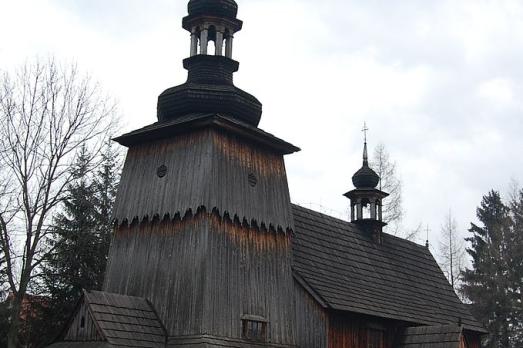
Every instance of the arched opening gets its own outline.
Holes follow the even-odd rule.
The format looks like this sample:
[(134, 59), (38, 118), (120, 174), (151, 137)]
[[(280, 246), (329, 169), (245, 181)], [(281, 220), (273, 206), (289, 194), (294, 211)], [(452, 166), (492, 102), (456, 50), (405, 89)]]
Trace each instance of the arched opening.
[(216, 53), (216, 45), (214, 41), (210, 41), (208, 45), (207, 52), (208, 55), (215, 55)]
[(369, 200), (366, 199), (362, 201), (362, 218), (365, 219), (369, 219), (372, 217), (372, 213), (371, 212), (372, 206), (369, 201)]
[(209, 45), (207, 50), (207, 54), (210, 55), (215, 55), (216, 51), (216, 44), (217, 34), (216, 27), (212, 25), (208, 28), (208, 37)]

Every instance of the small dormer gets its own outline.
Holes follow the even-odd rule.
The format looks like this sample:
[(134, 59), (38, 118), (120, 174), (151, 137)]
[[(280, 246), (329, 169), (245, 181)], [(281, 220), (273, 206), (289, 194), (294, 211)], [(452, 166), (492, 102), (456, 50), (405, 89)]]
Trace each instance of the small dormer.
[(367, 138), (366, 133), (368, 129), (365, 125), (364, 129), (365, 135), (363, 155), (363, 166), (353, 175), (352, 180), (355, 189), (344, 194), (351, 202), (351, 222), (359, 226), (376, 242), (381, 244), (382, 239), (381, 237), (383, 228), (387, 224), (383, 222), (382, 209), (382, 202), (389, 194), (377, 189), (380, 179), (379, 175), (369, 166), (367, 144)]

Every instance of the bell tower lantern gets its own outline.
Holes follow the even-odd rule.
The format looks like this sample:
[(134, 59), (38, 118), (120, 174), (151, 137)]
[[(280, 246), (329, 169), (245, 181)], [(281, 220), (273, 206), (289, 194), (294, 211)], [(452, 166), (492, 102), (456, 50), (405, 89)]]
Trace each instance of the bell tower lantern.
[(376, 188), (379, 183), (380, 179), (379, 175), (369, 166), (367, 144), (367, 129), (366, 124), (363, 130), (365, 134), (363, 156), (363, 166), (353, 175), (352, 180), (355, 189), (344, 194), (351, 201), (351, 222), (359, 226), (377, 243), (381, 243), (381, 238), (383, 227), (387, 225), (383, 221), (382, 202), (389, 194)]
[(214, 42), (215, 48), (214, 55), (219, 56), (224, 56), (232, 60), (232, 53), (234, 34), (242, 29), (242, 21), (237, 19), (238, 5), (232, 0), (221, 0), (217, 1), (201, 0), (191, 0), (188, 5), (188, 9), (189, 15), (183, 19), (183, 28), (191, 33), (191, 37), (190, 56), (203, 55), (208, 55), (210, 42)]

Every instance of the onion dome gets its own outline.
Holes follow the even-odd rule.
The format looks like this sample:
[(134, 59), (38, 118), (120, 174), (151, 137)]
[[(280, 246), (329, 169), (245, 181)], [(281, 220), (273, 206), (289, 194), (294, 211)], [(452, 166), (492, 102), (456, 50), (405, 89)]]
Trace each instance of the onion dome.
[(189, 16), (210, 16), (223, 17), (232, 19), (236, 18), (238, 10), (238, 6), (234, 0), (191, 0), (188, 4), (188, 8)]
[(352, 181), (354, 185), (357, 189), (366, 188), (376, 188), (380, 180), (379, 175), (373, 170), (369, 166), (368, 162), (367, 145), (366, 141), (364, 146), (363, 161), (363, 166), (352, 176)]
[(158, 99), (158, 118), (160, 122), (177, 119), (190, 114), (205, 113), (215, 113), (228, 116), (253, 126), (258, 126), (262, 113), (262, 104), (252, 95), (234, 86), (233, 81), (233, 74), (238, 68), (238, 62), (221, 56), (197, 55), (184, 60), (184, 67), (189, 71), (187, 83), (171, 88), (162, 93)]

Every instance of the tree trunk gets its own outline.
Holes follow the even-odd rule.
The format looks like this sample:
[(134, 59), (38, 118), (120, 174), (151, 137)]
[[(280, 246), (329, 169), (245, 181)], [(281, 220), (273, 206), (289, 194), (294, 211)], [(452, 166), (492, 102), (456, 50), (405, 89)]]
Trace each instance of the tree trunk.
[(21, 322), (20, 318), (20, 314), (22, 301), (19, 295), (20, 291), (19, 293), (15, 295), (12, 303), (11, 308), (9, 313), (11, 318), (9, 331), (8, 334), (8, 348), (19, 348), (19, 331)]

